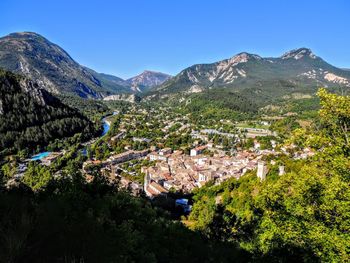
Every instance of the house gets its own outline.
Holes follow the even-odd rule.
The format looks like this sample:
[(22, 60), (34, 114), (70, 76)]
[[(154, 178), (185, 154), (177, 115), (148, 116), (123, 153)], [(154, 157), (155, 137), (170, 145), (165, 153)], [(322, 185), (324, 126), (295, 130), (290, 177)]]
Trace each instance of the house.
[(41, 163), (44, 165), (48, 166), (50, 165), (57, 159), (63, 155), (63, 153), (59, 152), (53, 152), (48, 155), (50, 156), (44, 157), (42, 160), (41, 158)]
[(198, 172), (198, 181), (201, 183), (205, 183), (211, 180), (212, 178), (213, 180), (212, 172), (209, 170), (204, 170), (206, 171), (202, 171)]
[(150, 151), (152, 151), (152, 152), (157, 150), (157, 147), (155, 145), (151, 145), (153, 146), (150, 146)]
[(126, 152), (111, 156), (111, 157), (106, 160), (112, 163), (112, 164), (116, 164), (124, 162), (130, 160), (132, 157), (134, 152), (132, 151), (126, 151)]
[(207, 145), (201, 145), (203, 146), (199, 146), (195, 148), (191, 149), (190, 154), (190, 156), (197, 156), (197, 155), (202, 153), (207, 147)]
[(169, 180), (171, 181), (164, 181), (163, 184), (164, 188), (168, 190), (170, 190), (172, 188), (176, 188), (173, 180)]
[(193, 161), (197, 162), (195, 163), (200, 166), (205, 165), (208, 160), (207, 158), (198, 158)]
[(167, 196), (168, 190), (163, 187), (159, 184), (153, 181), (150, 183), (149, 183), (145, 189), (145, 194), (151, 198), (153, 198), (160, 195), (163, 196)]
[(280, 165), (279, 168), (279, 174), (280, 176), (285, 174), (285, 166), (284, 165)]
[(145, 149), (147, 150), (135, 151), (134, 152), (133, 159), (135, 159), (147, 156), (149, 152), (149, 150)]
[(254, 149), (258, 150), (259, 148), (260, 150), (261, 146), (260, 142), (259, 142), (256, 140), (254, 140)]
[(163, 161), (167, 162), (168, 160), (169, 155), (161, 155), (155, 152), (153, 152), (148, 155), (150, 161), (157, 161), (155, 160)]
[(164, 155), (168, 155), (172, 153), (172, 149), (170, 148), (163, 148), (165, 149), (161, 149), (159, 152), (159, 155), (166, 156)]

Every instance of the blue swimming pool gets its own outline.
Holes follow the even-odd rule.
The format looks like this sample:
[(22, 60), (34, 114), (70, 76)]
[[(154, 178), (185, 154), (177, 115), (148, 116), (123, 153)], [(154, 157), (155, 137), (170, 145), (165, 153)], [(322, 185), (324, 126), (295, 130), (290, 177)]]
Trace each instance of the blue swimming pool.
[(44, 152), (37, 154), (33, 156), (32, 156), (30, 160), (33, 161), (41, 160), (41, 159), (46, 157), (52, 152)]

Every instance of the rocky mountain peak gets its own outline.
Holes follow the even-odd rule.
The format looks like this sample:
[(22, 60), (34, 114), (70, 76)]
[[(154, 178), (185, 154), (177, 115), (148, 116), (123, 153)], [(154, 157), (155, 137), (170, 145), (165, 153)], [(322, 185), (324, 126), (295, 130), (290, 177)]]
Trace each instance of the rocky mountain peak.
[(44, 37), (37, 33), (33, 32), (23, 31), (25, 32), (18, 32), (10, 33), (9, 36), (12, 37), (18, 37), (16, 38), (23, 37), (33, 37), (45, 39)]
[(261, 58), (260, 56), (252, 54), (250, 54), (246, 52), (242, 52), (238, 54), (229, 59), (228, 58), (228, 63), (230, 66), (234, 66), (237, 65), (241, 63), (245, 63), (252, 59), (255, 59), (260, 60)]
[(305, 57), (309, 57), (315, 60), (316, 56), (311, 50), (312, 49), (306, 48), (299, 48), (297, 49), (292, 50), (288, 52), (287, 52), (280, 57), (283, 59), (288, 59), (292, 58), (296, 60), (298, 60)]
[(141, 74), (141, 75), (146, 74), (156, 74), (161, 72), (159, 72), (149, 70), (144, 70)]
[(127, 82), (131, 84), (137, 91), (142, 91), (140, 90), (146, 87), (151, 87), (156, 86), (161, 84), (170, 78), (171, 76), (167, 74), (159, 72), (157, 72), (149, 70), (145, 70), (140, 74), (127, 80)]

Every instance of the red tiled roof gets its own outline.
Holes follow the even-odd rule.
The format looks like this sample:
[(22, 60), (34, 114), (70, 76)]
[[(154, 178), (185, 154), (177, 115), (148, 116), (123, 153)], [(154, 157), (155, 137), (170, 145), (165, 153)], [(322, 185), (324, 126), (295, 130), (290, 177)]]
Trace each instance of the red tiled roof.
[(146, 190), (149, 194), (153, 196), (157, 196), (159, 194), (153, 190), (149, 185)]
[(171, 174), (169, 173), (163, 173), (162, 176), (167, 180), (171, 180), (172, 178)]
[(158, 184), (159, 183), (153, 182), (148, 186), (152, 187), (161, 193), (167, 193), (168, 191), (160, 185)]
[(200, 151), (206, 149), (207, 147), (207, 145), (201, 145), (203, 146), (199, 146), (195, 148), (196, 151)]

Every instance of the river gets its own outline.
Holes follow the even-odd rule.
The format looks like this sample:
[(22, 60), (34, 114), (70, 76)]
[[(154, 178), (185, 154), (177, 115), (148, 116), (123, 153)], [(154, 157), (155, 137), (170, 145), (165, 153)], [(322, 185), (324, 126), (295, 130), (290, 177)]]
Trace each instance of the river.
[[(30, 159), (30, 161), (37, 161), (42, 159), (50, 155), (52, 153), (50, 152), (46, 151), (33, 155)], [(106, 117), (102, 119), (103, 126), (103, 130), (100, 137), (102, 137), (106, 135), (110, 129), (110, 123), (107, 119), (106, 121)], [(113, 112), (113, 115), (117, 115), (119, 113), (117, 112)], [(83, 151), (85, 149), (84, 147)]]

